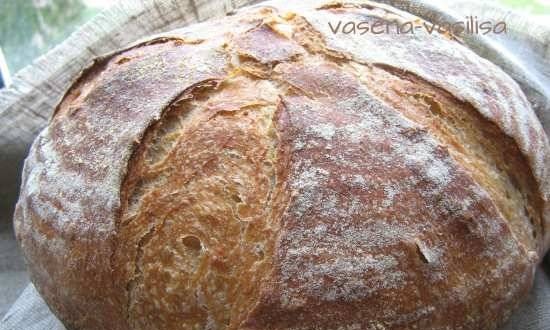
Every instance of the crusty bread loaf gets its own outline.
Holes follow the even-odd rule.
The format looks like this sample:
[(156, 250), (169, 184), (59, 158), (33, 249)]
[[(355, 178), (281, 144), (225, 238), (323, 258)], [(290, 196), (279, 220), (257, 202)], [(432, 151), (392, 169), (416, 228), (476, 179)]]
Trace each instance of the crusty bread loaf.
[(49, 124), (35, 140), (25, 164), (21, 194), (15, 213), (16, 233), (25, 254), (34, 284), (57, 316), (70, 329), (86, 330), (225, 329), (259, 330), (306, 329), (496, 329), (529, 291), (535, 267), (550, 243), (549, 184), (550, 147), (548, 139), (517, 84), (495, 66), (471, 52), (454, 39), (437, 33), (361, 35), (331, 33), (328, 21), (418, 20), (387, 6), (369, 2), (279, 1), (248, 8), (228, 17), (161, 35), (100, 59), (82, 73), (60, 103)]

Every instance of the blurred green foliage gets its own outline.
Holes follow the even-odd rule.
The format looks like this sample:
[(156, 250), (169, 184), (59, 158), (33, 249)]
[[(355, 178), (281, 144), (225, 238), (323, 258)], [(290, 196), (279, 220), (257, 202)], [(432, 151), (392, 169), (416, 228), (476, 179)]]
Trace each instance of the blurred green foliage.
[[(528, 13), (533, 14), (542, 15), (546, 15), (550, 14), (550, 1), (546, 0), (498, 0), (502, 5), (508, 7)], [(543, 3), (546, 1), (546, 4)]]
[(92, 16), (97, 11), (84, 5), (82, 0), (0, 0), (0, 46), (3, 50), (10, 70), (12, 74), (31, 62), (35, 58), (44, 53), (58, 43), (65, 39), (74, 29)]

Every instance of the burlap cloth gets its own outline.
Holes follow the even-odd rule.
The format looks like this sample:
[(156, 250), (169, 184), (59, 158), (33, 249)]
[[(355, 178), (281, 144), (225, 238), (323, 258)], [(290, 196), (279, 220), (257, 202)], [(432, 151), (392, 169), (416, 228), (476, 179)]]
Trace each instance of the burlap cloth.
[[(434, 1), (414, 1), (382, 0), (384, 2), (421, 17), (434, 23), (442, 24), (448, 22), (464, 21), (465, 16), (474, 15), (484, 19), (503, 20), (507, 23), (507, 34), (485, 37), (477, 35), (465, 35), (463, 39), (465, 44), (480, 55), (492, 61), (499, 66), (517, 81), (527, 96), (548, 134), (550, 129), (550, 26), (542, 21), (509, 12), (487, 4), (481, 4), (471, 1), (451, 1), (444, 4)], [(547, 255), (546, 261), (540, 265), (537, 271), (533, 288), (528, 298), (510, 318), (502, 330), (550, 330), (550, 262)], [(50, 311), (32, 284), (30, 283), (5, 316), (0, 323), (0, 330), (61, 330), (65, 328)], [(149, 0), (141, 3), (138, 9), (147, 13), (148, 8), (168, 8), (171, 4), (164, 0)], [(223, 11), (228, 11), (254, 1), (227, 0), (224, 4)], [(212, 15), (201, 15), (199, 6), (193, 1), (187, 1), (193, 4), (196, 19), (200, 20)], [(157, 26), (154, 32), (172, 29), (178, 26), (172, 22), (169, 24)], [(37, 127), (29, 127), (28, 132), (38, 131), (45, 121), (38, 121)], [(130, 21), (125, 22), (126, 29), (134, 24), (144, 24), (134, 19), (134, 23)], [(26, 91), (26, 96), (34, 96), (34, 100), (42, 96)], [(51, 110), (46, 106), (43, 114), (46, 119)], [(173, 10), (181, 10), (181, 4)], [(0, 102), (0, 117), (3, 110)], [(120, 46), (113, 42), (113, 48)], [(79, 60), (87, 58), (80, 55)], [(22, 139), (23, 144), (30, 141)], [(0, 92), (0, 101), (4, 94)], [(97, 24), (102, 19), (96, 19)], [(78, 67), (72, 70), (78, 71)], [(30, 69), (25, 73), (29, 74)]]

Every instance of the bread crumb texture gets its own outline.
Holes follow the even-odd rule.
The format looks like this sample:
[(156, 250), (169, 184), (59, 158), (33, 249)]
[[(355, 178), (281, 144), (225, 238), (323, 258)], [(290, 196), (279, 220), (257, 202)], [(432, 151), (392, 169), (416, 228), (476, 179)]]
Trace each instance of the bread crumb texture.
[(245, 9), (231, 16), (167, 33), (96, 60), (66, 93), (49, 124), (36, 139), (25, 163), (21, 194), (15, 212), (16, 233), (26, 257), (34, 284), (57, 316), (71, 329), (157, 330), (282, 330), (497, 329), (531, 288), (534, 268), (550, 244), (549, 184), (550, 142), (517, 84), (502, 71), (447, 36), (417, 30), (415, 34), (347, 35), (332, 33), (328, 22), (382, 19), (390, 21), (409, 19), (410, 15), (370, 1), (307, 1), (273, 1)]

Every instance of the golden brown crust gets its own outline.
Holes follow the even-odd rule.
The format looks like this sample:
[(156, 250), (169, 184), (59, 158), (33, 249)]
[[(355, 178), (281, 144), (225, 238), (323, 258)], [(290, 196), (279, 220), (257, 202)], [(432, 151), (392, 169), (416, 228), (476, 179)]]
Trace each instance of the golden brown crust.
[(530, 288), (535, 264), (550, 243), (548, 195), (549, 142), (517, 85), (497, 68), (443, 36), (398, 37), (390, 35), (360, 38), (327, 33), (328, 20), (376, 16), (388, 19), (405, 18), (400, 12), (365, 1), (348, 5), (309, 0), (258, 6), (214, 23), (204, 23), (147, 41), (99, 60), (74, 84), (58, 107), (51, 122), (34, 143), (24, 169), (22, 189), (15, 216), (16, 231), (29, 264), (32, 280), (52, 309), (69, 328), (80, 329), (334, 329), (495, 329), (508, 315)]
[(445, 35), (431, 34), (421, 29), (414, 36), (392, 32), (385, 34), (348, 34), (344, 35), (332, 33), (327, 22), (346, 22), (359, 20), (373, 23), (375, 19), (391, 20), (413, 20), (410, 15), (388, 7), (367, 1), (351, 1), (335, 1), (331, 6), (316, 6), (317, 10), (303, 10), (302, 17), (320, 38), (322, 52), (334, 54), (341, 58), (368, 65), (379, 65), (392, 68), (397, 71), (410, 72), (425, 81), (452, 94), (456, 99), (471, 104), (483, 118), (497, 125), (504, 135), (511, 137), (528, 162), (531, 174), (537, 183), (538, 193), (542, 202), (541, 219), (543, 223), (540, 248), (537, 253), (541, 258), (550, 246), (550, 170), (548, 166), (550, 159), (548, 138), (518, 85), (498, 68), (484, 59), (480, 58), (464, 47), (456, 47), (457, 43)]
[(470, 104), (458, 100), (451, 94), (442, 89), (432, 85), (412, 74), (381, 66), (352, 65), (351, 69), (368, 88), (378, 97), (430, 132), (439, 142), (447, 146), (452, 158), (461, 165), (477, 183), (485, 188), (499, 211), (510, 225), (512, 232), (521, 245), (528, 251), (535, 253), (543, 248), (543, 228), (542, 217), (543, 201), (538, 193), (537, 184), (529, 170), (524, 170), (529, 167), (527, 160), (510, 137), (506, 136), (496, 125), (483, 117)]
[(445, 147), (438, 145), (428, 133), (373, 98), (355, 78), (330, 63), (311, 63), (278, 65), (281, 78), (307, 95), (290, 95), (283, 97), (284, 107), (282, 144), (292, 144), (289, 183), (294, 196), (283, 216), (271, 282), (245, 326), (246, 329), (333, 329), (338, 327), (364, 329), (456, 328), (473, 329), (490, 329), (515, 305), (515, 301), (502, 301), (502, 296), (508, 294), (522, 296), (530, 283), (532, 262), (528, 260), (527, 251), (515, 240), (506, 223), (485, 191), (460, 167), (453, 161)]
[[(275, 110), (276, 95), (269, 84), (241, 77), (225, 80), (217, 89), (194, 93), (193, 101), (185, 102), (177, 109), (171, 109), (169, 115), (151, 129), (143, 141), (144, 151), (136, 153), (123, 194), (129, 202), (123, 208), (119, 237), (122, 243), (116, 253), (115, 264), (122, 269), (129, 268), (131, 274), (123, 274), (120, 280), (128, 282), (128, 317), (132, 329), (149, 329), (151, 323), (162, 329), (188, 328), (195, 329), (237, 327), (252, 301), (258, 296), (259, 284), (265, 281), (273, 252), (273, 241), (280, 216), (280, 184), (275, 153), (276, 133), (271, 125)], [(158, 143), (162, 150), (151, 147)]]
[[(90, 87), (77, 85), (72, 90), (80, 90), (73, 102), (60, 109), (50, 124), (37, 139), (26, 162), (22, 196), (17, 207), (15, 217), (16, 231), (27, 259), (33, 281), (52, 309), (70, 327), (100, 329), (107, 323), (111, 329), (125, 329), (124, 312), (124, 287), (112, 280), (111, 257), (117, 244), (117, 218), (120, 202), (118, 192), (132, 148), (150, 122), (159, 117), (166, 106), (190, 86), (222, 75), (225, 61), (221, 53), (216, 57), (211, 46), (183, 45), (176, 41), (167, 39), (163, 42), (131, 49), (123, 54), (133, 60), (117, 64), (120, 54), (112, 57), (104, 70), (92, 79), (81, 79), (81, 83)], [(192, 63), (192, 69), (183, 69)], [(202, 52), (202, 57), (195, 56)], [(123, 91), (140, 91), (128, 93)]]

